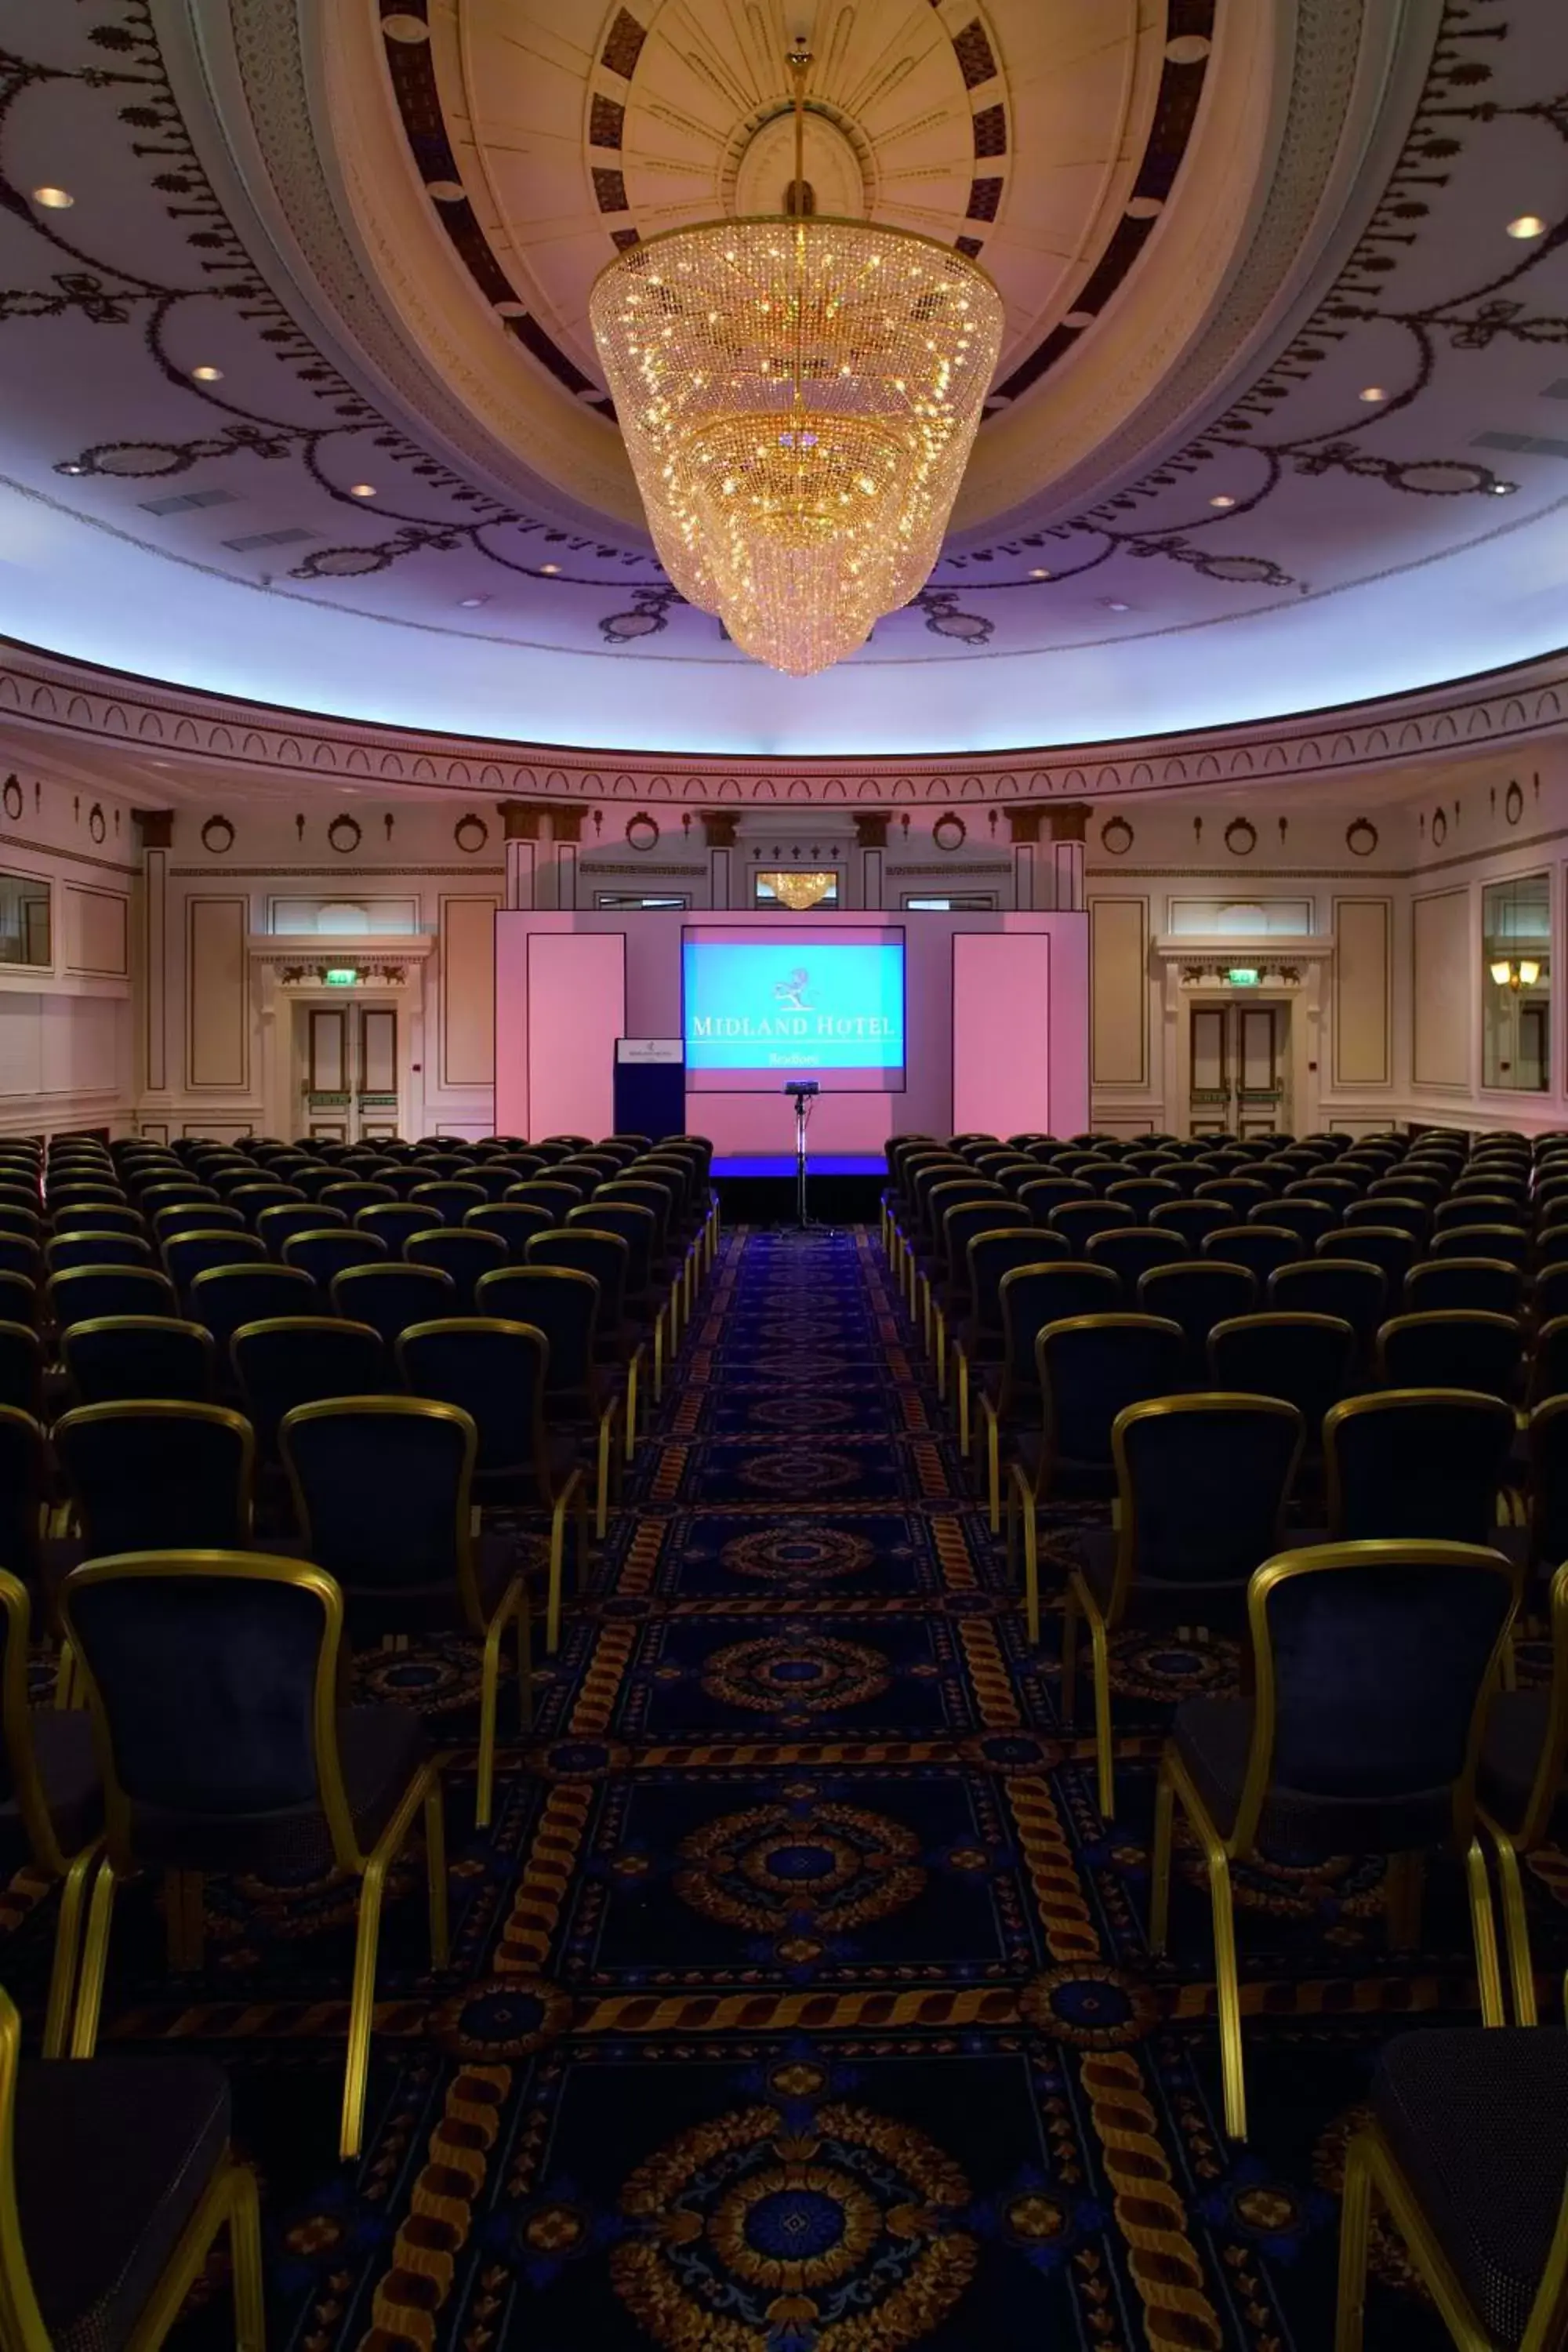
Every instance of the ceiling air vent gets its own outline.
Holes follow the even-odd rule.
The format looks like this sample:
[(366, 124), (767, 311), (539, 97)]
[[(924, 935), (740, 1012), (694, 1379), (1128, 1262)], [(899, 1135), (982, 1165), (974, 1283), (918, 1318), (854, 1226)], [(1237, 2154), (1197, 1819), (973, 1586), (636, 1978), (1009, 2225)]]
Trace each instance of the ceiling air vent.
[(163, 517), (181, 512), (236, 502), (234, 494), (223, 488), (211, 488), (167, 496), (142, 503), (145, 511), (156, 516)]
[(235, 552), (247, 552), (268, 548), (275, 548), (296, 544), (318, 537), (319, 533), (306, 528), (283, 529), (231, 539), (222, 543)]
[(1568, 458), (1568, 439), (1502, 431), (1486, 431), (1475, 436), (1470, 446), (1517, 454), (1529, 454), (1559, 458)]

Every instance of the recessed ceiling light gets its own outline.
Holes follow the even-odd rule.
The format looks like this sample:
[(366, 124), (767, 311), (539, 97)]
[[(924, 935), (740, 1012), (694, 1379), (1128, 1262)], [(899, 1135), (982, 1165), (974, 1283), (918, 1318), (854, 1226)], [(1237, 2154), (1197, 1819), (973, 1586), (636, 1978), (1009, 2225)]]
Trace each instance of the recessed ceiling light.
[(1516, 240), (1530, 241), (1546, 234), (1548, 224), (1540, 216), (1527, 214), (1511, 220), (1507, 226), (1507, 234)]
[(1101, 601), (1107, 610), (1120, 614), (1129, 611), (1131, 607), (1125, 601), (1115, 599), (1102, 599)]
[(1046, 580), (1052, 576), (1048, 569), (1037, 567), (1031, 570), (1030, 577), (1037, 580)]
[(210, 363), (203, 363), (193, 368), (191, 373), (195, 380), (203, 383), (214, 383), (221, 381), (223, 377), (223, 370)]
[(426, 183), (426, 193), (438, 204), (455, 204), (465, 200), (466, 191), (461, 182), (443, 179)]
[(1375, 404), (1383, 402), (1388, 397), (1385, 388), (1376, 385), (1371, 385), (1362, 389), (1359, 394), (1360, 401), (1368, 404)]
[(561, 566), (552, 562), (546, 562), (540, 568), (544, 575), (558, 575)]
[(82, 463), (73, 461), (63, 464), (58, 470), (68, 476), (80, 476), (88, 470)]
[(43, 185), (32, 191), (33, 201), (41, 207), (53, 210), (70, 209), (76, 201), (68, 192), (60, 187)]
[(485, 604), (488, 600), (482, 595), (474, 595), (459, 600), (461, 609), (473, 609), (480, 607)]
[(1511, 482), (1498, 480), (1491, 485), (1492, 495), (1509, 495), (1515, 491), (1518, 486)]
[(377, 495), (375, 486), (366, 483), (359, 483), (350, 487), (350, 494), (356, 498), (368, 499)]
[(1209, 503), (1211, 507), (1219, 509), (1227, 509), (1237, 505), (1237, 499), (1233, 495), (1221, 493), (1211, 497)]

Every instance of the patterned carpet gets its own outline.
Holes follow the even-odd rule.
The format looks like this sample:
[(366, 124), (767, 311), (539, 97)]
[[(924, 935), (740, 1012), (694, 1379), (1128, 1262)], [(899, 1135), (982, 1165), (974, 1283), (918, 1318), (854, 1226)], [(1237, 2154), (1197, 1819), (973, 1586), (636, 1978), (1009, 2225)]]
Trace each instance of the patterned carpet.
[[(362, 1684), (417, 1699), (455, 1756), (447, 1780), (454, 1943), (451, 1970), (429, 1975), (417, 1865), (385, 1915), (365, 2155), (353, 2168), (334, 2162), (353, 1912), (341, 1885), (209, 1885), (205, 1978), (170, 1979), (153, 1888), (121, 1901), (103, 2046), (181, 2041), (233, 2070), (240, 2144), (262, 2173), (274, 2347), (527, 2346), (531, 2352), (885, 2352), (1143, 2347), (1319, 2352), (1331, 2342), (1341, 2153), (1381, 2038), (1409, 2016), (1474, 2021), (1467, 1926), (1458, 1875), (1434, 1866), (1420, 1958), (1387, 1950), (1380, 1864), (1241, 1872), (1237, 1891), (1253, 2140), (1237, 2150), (1222, 2135), (1206, 1896), (1194, 1854), (1181, 1854), (1170, 1963), (1151, 1961), (1143, 1938), (1153, 1754), (1173, 1698), (1233, 1684), (1234, 1657), (1199, 1642), (1130, 1641), (1118, 1657), (1119, 1820), (1108, 1836), (1096, 1815), (1089, 1744), (1059, 1728), (1055, 1620), (1037, 1656), (872, 1237), (730, 1236), (634, 1484), (541, 1691), (535, 1737), (503, 1746), (494, 1830), (472, 1832), (476, 1654), (459, 1641), (364, 1661)], [(0, 1962), (36, 2028), (53, 1912), (24, 1877), (4, 1896)], [(1421, 2352), (1447, 2342), (1390, 2244), (1376, 2252), (1368, 2345)], [(226, 2341), (229, 2309), (215, 2276), (176, 2333), (186, 2352)], [(1542, 1967), (1567, 1958), (1553, 1867), (1532, 1885)], [(1060, 1557), (1082, 1512), (1065, 1511), (1045, 1548)]]

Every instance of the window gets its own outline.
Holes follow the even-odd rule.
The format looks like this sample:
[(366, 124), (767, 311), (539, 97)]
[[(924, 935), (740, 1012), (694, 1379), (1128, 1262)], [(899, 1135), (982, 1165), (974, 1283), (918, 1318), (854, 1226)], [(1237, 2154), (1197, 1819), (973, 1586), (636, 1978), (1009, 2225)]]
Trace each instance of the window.
[(52, 962), (50, 884), (37, 877), (0, 873), (0, 964), (48, 967)]
[(666, 909), (670, 910), (685, 909), (690, 906), (689, 896), (678, 894), (647, 895), (610, 891), (600, 891), (595, 894), (595, 906), (596, 910)]
[(969, 892), (933, 896), (905, 896), (902, 902), (905, 909), (910, 911), (969, 912), (994, 912), (996, 908), (995, 894), (989, 892)]
[(1483, 962), (1483, 1085), (1488, 1088), (1545, 1092), (1550, 1087), (1551, 919), (1550, 877), (1544, 872), (1486, 887), (1482, 895)]
[(1254, 937), (1274, 935), (1308, 936), (1313, 932), (1313, 902), (1310, 899), (1276, 898), (1244, 900), (1188, 900), (1172, 898), (1169, 907), (1169, 930), (1172, 937)]

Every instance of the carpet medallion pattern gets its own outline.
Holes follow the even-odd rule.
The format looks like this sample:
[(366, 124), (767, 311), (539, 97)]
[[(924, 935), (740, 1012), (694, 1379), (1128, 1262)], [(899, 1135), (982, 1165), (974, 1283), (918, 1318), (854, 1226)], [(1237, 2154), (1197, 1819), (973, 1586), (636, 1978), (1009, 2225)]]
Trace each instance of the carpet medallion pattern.
[[(1179, 1849), (1170, 1958), (1147, 1950), (1148, 1849), (1158, 1743), (1176, 1699), (1236, 1688), (1235, 1652), (1201, 1636), (1129, 1636), (1114, 1653), (1118, 1820), (1099, 1819), (1090, 1741), (1060, 1719), (1058, 1618), (1037, 1651), (874, 1238), (731, 1234), (623, 1503), (538, 1684), (528, 1737), (506, 1692), (493, 1827), (472, 1829), (479, 1661), (465, 1641), (426, 1641), (356, 1662), (362, 1694), (422, 1708), (447, 1765), (452, 1965), (430, 1973), (417, 1859), (398, 1873), (384, 1917), (365, 2151), (351, 2168), (334, 2160), (353, 1927), (351, 1891), (333, 1882), (210, 1881), (201, 1975), (171, 1977), (154, 1885), (122, 1898), (102, 2046), (209, 2051), (232, 2070), (239, 2144), (262, 2175), (273, 2347), (600, 2352), (1036, 2352), (1055, 2346), (1113, 2352), (1320, 2352), (1331, 2343), (1342, 2164), (1381, 2041), (1407, 2021), (1474, 2020), (1463, 1888), (1433, 1865), (1418, 1952), (1390, 1948), (1381, 1863), (1274, 1861), (1236, 1874), (1253, 2139), (1236, 2147), (1223, 2133), (1206, 1894), (1197, 1853)], [(0, 1968), (37, 2032), (53, 1902), (26, 1873), (0, 1894)], [(1432, 2352), (1446, 2340), (1392, 2240), (1376, 2246), (1368, 2347)], [(1548, 1853), (1529, 1887), (1542, 1970), (1568, 1959), (1568, 1869)], [(223, 2277), (200, 2286), (174, 2341), (192, 2352), (228, 2340)], [(1089, 1509), (1047, 1513), (1041, 1550), (1047, 1593)]]

